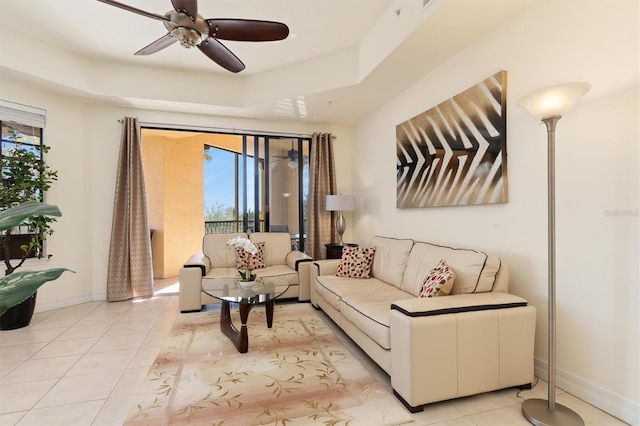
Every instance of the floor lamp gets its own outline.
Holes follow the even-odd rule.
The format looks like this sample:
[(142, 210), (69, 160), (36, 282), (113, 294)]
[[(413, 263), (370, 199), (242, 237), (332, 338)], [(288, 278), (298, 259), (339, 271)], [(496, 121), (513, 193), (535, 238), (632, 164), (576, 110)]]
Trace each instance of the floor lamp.
[(326, 195), (326, 211), (338, 211), (338, 216), (336, 220), (336, 228), (339, 238), (339, 245), (343, 247), (343, 234), (346, 228), (346, 223), (342, 213), (344, 211), (353, 211), (355, 208), (355, 197), (352, 195)]
[(529, 422), (537, 426), (548, 425), (584, 425), (583, 419), (568, 407), (555, 403), (556, 345), (556, 309), (555, 296), (556, 290), (555, 247), (555, 128), (558, 120), (573, 107), (578, 98), (586, 93), (590, 88), (589, 83), (567, 83), (541, 89), (532, 93), (521, 100), (520, 105), (527, 109), (534, 117), (540, 120), (546, 125), (548, 138), (548, 400), (542, 399), (526, 399), (522, 405), (522, 413)]

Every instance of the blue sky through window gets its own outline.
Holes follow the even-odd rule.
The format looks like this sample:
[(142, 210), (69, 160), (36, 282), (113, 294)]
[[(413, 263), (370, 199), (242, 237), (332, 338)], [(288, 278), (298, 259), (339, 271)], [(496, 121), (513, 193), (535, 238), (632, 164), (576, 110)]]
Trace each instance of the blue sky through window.
[[(211, 147), (205, 152), (210, 156), (210, 160), (205, 160), (204, 165), (204, 194), (205, 212), (212, 207), (216, 207), (221, 204), (224, 207), (234, 207), (235, 203), (235, 153), (221, 149)], [(252, 182), (254, 166), (252, 157), (247, 157), (247, 165), (249, 180), (247, 187), (247, 200), (252, 211), (253, 198), (255, 193)], [(238, 200), (240, 204), (239, 208), (242, 209), (242, 197)], [(242, 191), (242, 180), (240, 180), (240, 191)]]
[[(242, 196), (243, 190), (242, 156), (235, 152), (212, 146), (208, 146), (205, 152), (208, 158), (204, 162), (204, 190), (205, 218), (215, 210), (219, 213), (223, 213), (222, 216), (216, 215), (218, 220), (228, 220), (233, 219), (233, 212), (230, 208), (235, 208), (235, 159), (237, 155), (240, 169), (238, 186), (239, 194), (238, 203), (239, 214), (240, 218), (244, 209)], [(254, 157), (247, 157), (247, 195), (248, 211), (251, 213), (255, 211), (254, 200), (255, 193), (254, 180)], [(303, 199), (306, 198), (309, 174), (309, 165), (305, 163), (302, 171), (303, 187)], [(250, 213), (250, 218), (254, 217)]]

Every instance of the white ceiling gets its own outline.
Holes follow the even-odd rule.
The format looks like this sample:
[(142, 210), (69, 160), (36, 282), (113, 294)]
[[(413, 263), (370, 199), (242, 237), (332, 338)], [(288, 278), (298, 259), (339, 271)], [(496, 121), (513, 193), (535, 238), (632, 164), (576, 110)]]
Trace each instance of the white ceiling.
[[(126, 103), (143, 108), (272, 119), (296, 119), (326, 123), (352, 123), (383, 103), (502, 22), (535, 0), (431, 0), (425, 9), (421, 0), (199, 0), (199, 14), (205, 18), (238, 18), (281, 21), (290, 27), (290, 37), (282, 41), (260, 43), (222, 42), (245, 63), (246, 69), (238, 74), (232, 74), (218, 66), (196, 49), (185, 49), (177, 43), (153, 55), (135, 57), (133, 53), (167, 33), (162, 22), (139, 15), (93, 0), (0, 0), (0, 27), (21, 43), (27, 41), (63, 49), (94, 64), (121, 64), (123, 71), (132, 66), (179, 73), (189, 72), (212, 79), (247, 85), (266, 77), (305, 82), (288, 85), (282, 82), (264, 99), (250, 99), (238, 105), (208, 101), (185, 102), (170, 95), (142, 97), (133, 95)], [(357, 64), (349, 78), (339, 78), (324, 71), (311, 75), (305, 66), (323, 57), (346, 70), (350, 59)], [(129, 5), (161, 15), (171, 9), (171, 0), (119, 0)], [(8, 59), (0, 54), (0, 72), (13, 72), (16, 58)], [(110, 94), (97, 92), (89, 95), (114, 102)], [(66, 87), (70, 90), (83, 92), (80, 87)]]
[[(47, 42), (96, 59), (224, 74), (228, 72), (209, 60), (196, 49), (186, 49), (177, 44), (148, 57), (133, 56), (135, 52), (168, 32), (162, 22), (133, 13), (93, 0), (1, 0), (2, 24), (21, 32), (25, 30)], [(248, 66), (242, 74), (255, 74), (358, 44), (391, 4), (390, 0), (199, 0), (198, 13), (205, 18), (235, 18), (269, 20), (283, 22), (289, 26), (291, 36), (284, 41), (263, 43), (223, 42)], [(146, 11), (162, 15), (172, 9), (171, 0), (117, 0)]]

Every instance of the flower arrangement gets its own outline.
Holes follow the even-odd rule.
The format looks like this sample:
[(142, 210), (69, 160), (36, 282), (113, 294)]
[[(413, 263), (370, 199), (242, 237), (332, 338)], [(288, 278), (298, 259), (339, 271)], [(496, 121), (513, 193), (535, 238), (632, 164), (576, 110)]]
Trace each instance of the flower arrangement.
[(247, 269), (244, 271), (240, 270), (238, 271), (242, 282), (251, 282), (256, 280), (256, 274), (252, 273), (252, 256), (258, 252), (257, 248), (249, 239), (241, 237), (236, 237), (231, 239), (227, 243), (227, 247), (240, 248), (247, 253)]

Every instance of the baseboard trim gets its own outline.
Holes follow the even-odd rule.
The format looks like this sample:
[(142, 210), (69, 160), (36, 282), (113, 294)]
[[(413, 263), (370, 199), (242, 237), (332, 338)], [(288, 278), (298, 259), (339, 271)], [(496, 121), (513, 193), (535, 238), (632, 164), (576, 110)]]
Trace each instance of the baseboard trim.
[(104, 295), (101, 299), (99, 295), (85, 294), (83, 295), (79, 295), (72, 297), (62, 298), (53, 300), (49, 300), (42, 302), (38, 298), (36, 304), (35, 313), (43, 312), (51, 310), (58, 309), (74, 305), (100, 300), (104, 300)]
[[(557, 368), (556, 371), (556, 386), (561, 389), (614, 416), (629, 424), (633, 425), (640, 424), (640, 406), (638, 403), (614, 393), (597, 385)], [(545, 380), (548, 378), (548, 363), (535, 359), (534, 366), (535, 375)]]

